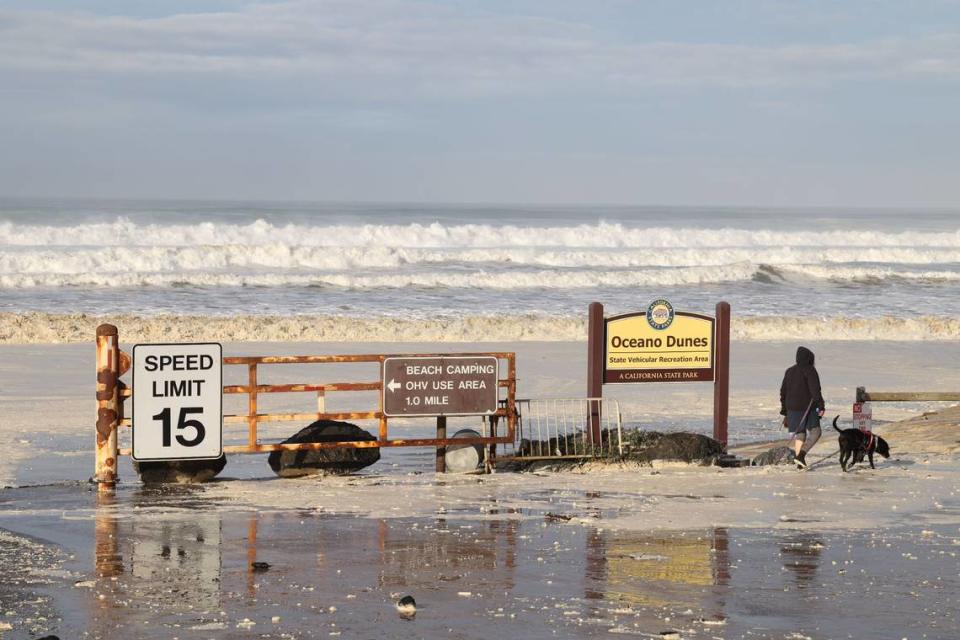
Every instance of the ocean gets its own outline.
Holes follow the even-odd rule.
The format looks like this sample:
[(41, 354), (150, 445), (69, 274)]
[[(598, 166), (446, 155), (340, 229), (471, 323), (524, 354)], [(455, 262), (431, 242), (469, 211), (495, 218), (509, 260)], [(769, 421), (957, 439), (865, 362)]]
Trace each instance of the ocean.
[(960, 319), (960, 216), (958, 211), (584, 206), (527, 206), (55, 200), (6, 200), (0, 200), (0, 312), (155, 316), (162, 314), (227, 317), (238, 314), (420, 320), (487, 318), (517, 324), (517, 336), (533, 321), (549, 336), (551, 324), (583, 319), (590, 301), (603, 301), (609, 314), (641, 310), (654, 298), (667, 297), (677, 309), (711, 312), (718, 300), (730, 301), (741, 339), (776, 339), (798, 322), (815, 323), (820, 339), (950, 339)]

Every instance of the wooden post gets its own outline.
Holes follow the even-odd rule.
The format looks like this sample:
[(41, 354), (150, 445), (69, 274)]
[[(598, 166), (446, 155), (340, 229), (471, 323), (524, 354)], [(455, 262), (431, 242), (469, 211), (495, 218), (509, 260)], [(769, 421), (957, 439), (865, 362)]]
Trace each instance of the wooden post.
[(920, 391), (892, 392), (868, 392), (862, 387), (857, 387), (857, 402), (956, 402), (960, 401), (960, 392), (930, 392)]
[[(442, 473), (446, 472), (445, 461), (446, 446), (436, 446), (436, 473)], [(446, 434), (447, 420), (445, 416), (438, 416), (436, 420), (436, 435), (437, 439), (446, 439), (447, 435)]]
[(714, 393), (714, 439), (720, 441), (726, 452), (728, 440), (730, 344), (730, 327), (731, 309), (728, 303), (721, 301), (716, 305), (715, 368)]
[(103, 324), (96, 329), (96, 367), (97, 371), (96, 384), (97, 415), (96, 426), (96, 458), (94, 479), (98, 484), (99, 491), (110, 491), (114, 489), (117, 478), (118, 447), (117, 434), (120, 417), (119, 387), (120, 363), (118, 330), (115, 325)]
[[(594, 302), (589, 305), (588, 312), (587, 377), (587, 398), (601, 398), (603, 392), (604, 344), (605, 338), (604, 309), (602, 303)], [(601, 433), (600, 402), (589, 402), (589, 433), (590, 441), (596, 445), (601, 444)]]

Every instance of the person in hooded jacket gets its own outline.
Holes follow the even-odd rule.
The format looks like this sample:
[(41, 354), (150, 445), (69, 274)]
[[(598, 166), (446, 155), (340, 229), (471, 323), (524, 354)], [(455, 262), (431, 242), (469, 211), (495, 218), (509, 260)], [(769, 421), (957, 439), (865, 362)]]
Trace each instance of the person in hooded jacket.
[(825, 413), (825, 404), (822, 396), (819, 376), (814, 364), (815, 358), (813, 352), (805, 347), (801, 346), (796, 351), (796, 364), (786, 370), (780, 390), (781, 409), (780, 414), (784, 416), (783, 424), (791, 432), (798, 470), (806, 467), (806, 453), (814, 446), (821, 436), (820, 419)]

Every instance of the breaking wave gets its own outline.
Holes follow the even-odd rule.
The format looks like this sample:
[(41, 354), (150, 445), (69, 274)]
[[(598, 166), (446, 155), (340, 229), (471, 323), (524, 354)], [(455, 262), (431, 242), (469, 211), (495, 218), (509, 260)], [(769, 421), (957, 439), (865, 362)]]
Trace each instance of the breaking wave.
[(35, 287), (312, 286), (354, 289), (392, 288), (579, 289), (593, 287), (677, 286), (750, 281), (773, 284), (810, 280), (869, 284), (897, 280), (932, 283), (960, 281), (960, 232), (832, 232), (802, 233), (771, 230), (636, 228), (614, 223), (543, 227), (474, 224), (334, 225), (272, 224), (261, 219), (248, 225), (208, 222), (189, 225), (140, 224), (121, 217), (111, 222), (59, 226), (0, 223), (0, 287), (19, 289)]
[(604, 249), (511, 248), (501, 249), (429, 249), (379, 246), (359, 247), (328, 247), (268, 244), (264, 245), (195, 245), (179, 247), (155, 246), (65, 247), (57, 249), (28, 247), (8, 247), (0, 255), (0, 274), (74, 274), (88, 272), (184, 272), (200, 270), (265, 269), (292, 271), (338, 271), (408, 267), (433, 267), (458, 264), (474, 267), (589, 268), (626, 269), (648, 267), (710, 267), (750, 263), (760, 265), (837, 265), (850, 264), (925, 265), (960, 264), (960, 248), (893, 248), (831, 249), (796, 247), (758, 248), (676, 248), (654, 251), (635, 249), (616, 250)]
[[(678, 303), (700, 307), (728, 299), (745, 317), (738, 324), (742, 339), (849, 336), (853, 339), (901, 339), (904, 332), (924, 336), (952, 335), (950, 326), (929, 318), (960, 316), (960, 232), (953, 229), (902, 231), (893, 225), (882, 229), (801, 231), (778, 229), (776, 220), (764, 221), (774, 228), (756, 229), (648, 226), (643, 228), (614, 222), (527, 224), (408, 223), (380, 224), (381, 217), (334, 225), (321, 216), (318, 222), (239, 222), (224, 215), (210, 222), (173, 224), (119, 217), (111, 221), (55, 225), (0, 221), (0, 310), (15, 313), (116, 309), (119, 313), (192, 312), (200, 316), (257, 311), (284, 314), (325, 312), (405, 318), (412, 324), (389, 324), (402, 339), (438, 339), (414, 319), (461, 314), (470, 321), (463, 325), (444, 321), (439, 339), (500, 336), (507, 341), (537, 335), (541, 339), (572, 339), (571, 316), (593, 299), (641, 306), (653, 296), (667, 295)], [(783, 308), (799, 314), (820, 312), (839, 317), (849, 312), (870, 316), (875, 324), (862, 326), (857, 319), (839, 319), (821, 324), (785, 319), (761, 320)], [(882, 319), (897, 314), (928, 319), (917, 328)], [(508, 318), (522, 312), (538, 314), (527, 331)], [(327, 334), (353, 339), (332, 324), (320, 322)], [(476, 319), (487, 313), (504, 313), (505, 321)], [(226, 320), (217, 320), (228, 334), (235, 333)], [(288, 323), (292, 335), (311, 336)], [(58, 340), (63, 328), (58, 324), (49, 337)], [(289, 339), (280, 332), (261, 339)]]
[(809, 232), (765, 230), (678, 228), (657, 227), (637, 228), (618, 223), (601, 223), (548, 227), (475, 224), (417, 224), (387, 225), (377, 224), (331, 225), (273, 224), (262, 219), (248, 224), (206, 222), (189, 225), (140, 224), (122, 217), (111, 222), (78, 224), (73, 226), (27, 225), (9, 222), (0, 222), (0, 245), (16, 246), (125, 247), (261, 246), (310, 247), (432, 247), (452, 249), (529, 247), (630, 249), (775, 248), (806, 248), (820, 252), (828, 259), (830, 254), (856, 248), (869, 252), (877, 249), (951, 249), (960, 252), (960, 230), (947, 232), (838, 230)]

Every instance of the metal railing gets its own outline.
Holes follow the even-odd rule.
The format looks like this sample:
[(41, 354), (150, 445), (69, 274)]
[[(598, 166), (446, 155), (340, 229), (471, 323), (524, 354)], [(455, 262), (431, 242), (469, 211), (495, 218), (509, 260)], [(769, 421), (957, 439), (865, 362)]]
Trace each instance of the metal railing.
[[(223, 385), (223, 394), (247, 395), (247, 412), (222, 416), (224, 425), (245, 424), (247, 428), (247, 442), (241, 445), (223, 446), (223, 454), (243, 454), (347, 448), (426, 446), (436, 448), (439, 461), (446, 447), (453, 445), (480, 445), (489, 447), (490, 459), (494, 458), (496, 444), (509, 445), (515, 441), (516, 356), (513, 352), (487, 352), (471, 354), (396, 354), (277, 356), (228, 356), (223, 358), (223, 365), (241, 366), (247, 368), (247, 385)], [(476, 438), (447, 438), (446, 433), (446, 417), (437, 417), (437, 438), (390, 439), (382, 391), (383, 364), (385, 359), (396, 357), (446, 357), (465, 356), (491, 356), (507, 362), (507, 376), (497, 379), (497, 387), (505, 392), (497, 411), (489, 417), (490, 429), (487, 436)], [(131, 367), (131, 356), (119, 349), (118, 329), (112, 325), (101, 325), (97, 330), (97, 391), (98, 413), (96, 429), (96, 479), (102, 490), (112, 489), (117, 479), (117, 456), (132, 454), (131, 449), (118, 447), (118, 428), (131, 426), (131, 419), (125, 416), (125, 403), (137, 391), (120, 379)], [(258, 432), (259, 423), (295, 421), (323, 420), (376, 420), (380, 426), (377, 440), (305, 443), (261, 443)], [(308, 364), (340, 364), (345, 363), (370, 363), (379, 379), (356, 382), (265, 384), (258, 382), (259, 367), (267, 365)], [(258, 410), (258, 395), (277, 393), (316, 393), (318, 411), (302, 412), (264, 413)], [(359, 392), (379, 392), (376, 406), (365, 411), (329, 412), (325, 410), (326, 392)], [(497, 427), (501, 420), (506, 423), (506, 434), (497, 436)]]
[(616, 400), (600, 398), (567, 398), (563, 399), (517, 399), (516, 404), (518, 413), (517, 424), (518, 441), (514, 450), (514, 457), (525, 459), (546, 459), (608, 457), (622, 455), (622, 421), (619, 404)]

